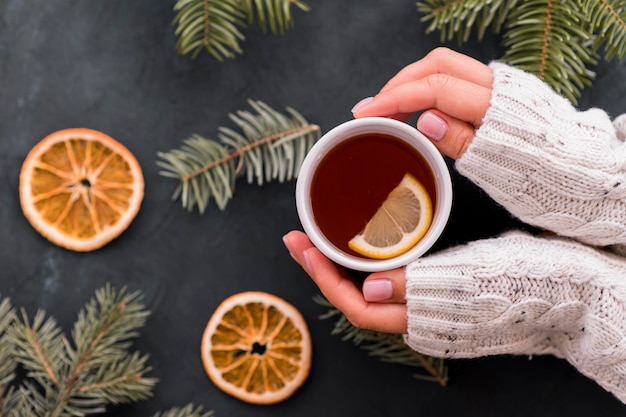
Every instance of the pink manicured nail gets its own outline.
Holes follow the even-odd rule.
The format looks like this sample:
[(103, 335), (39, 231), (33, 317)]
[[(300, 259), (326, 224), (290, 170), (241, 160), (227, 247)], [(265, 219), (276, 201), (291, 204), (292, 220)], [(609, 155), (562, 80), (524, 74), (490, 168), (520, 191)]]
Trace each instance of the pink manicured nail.
[(369, 302), (376, 302), (388, 300), (393, 297), (393, 281), (386, 279), (377, 279), (375, 280), (368, 280), (364, 282), (362, 291), (365, 300)]
[(353, 114), (359, 110), (363, 108), (369, 103), (373, 100), (373, 97), (367, 97), (358, 102), (351, 110), (351, 111)]
[(302, 252), (302, 253), (305, 266), (306, 269), (309, 274), (313, 274), (314, 273), (314, 269), (310, 259), (310, 250), (312, 249), (308, 249)]
[(417, 126), (418, 130), (428, 137), (434, 141), (441, 141), (446, 135), (448, 131), (448, 126), (446, 121), (440, 117), (436, 115), (431, 112), (427, 112), (422, 115), (417, 122)]
[(284, 244), (289, 252), (290, 256), (295, 260), (297, 261), (296, 257), (294, 255), (291, 250), (290, 245), (290, 243), (286, 235), (282, 237)]

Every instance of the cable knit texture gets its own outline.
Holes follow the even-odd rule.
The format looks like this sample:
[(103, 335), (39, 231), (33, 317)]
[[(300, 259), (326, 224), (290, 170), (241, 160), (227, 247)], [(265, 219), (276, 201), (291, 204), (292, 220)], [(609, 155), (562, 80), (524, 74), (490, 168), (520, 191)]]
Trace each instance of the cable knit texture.
[(598, 109), (579, 112), (568, 101), (555, 93), (535, 76), (500, 63), (492, 63), (494, 81), (490, 107), (472, 143), (456, 163), (457, 170), (481, 187), (495, 200), (520, 219), (530, 224), (553, 231), (560, 235), (572, 237), (589, 244), (602, 246), (626, 243), (626, 146), (623, 141), (626, 136), (626, 116), (618, 117), (613, 124), (605, 113)]
[(565, 359), (626, 403), (626, 144), (626, 114), (612, 120), (601, 110), (578, 111), (567, 101), (534, 76), (500, 63), (492, 63), (494, 82), (490, 106), (470, 146), (456, 162), (458, 171), (480, 186), (495, 200), (524, 222), (555, 232), (559, 236), (539, 238), (516, 232), (450, 249), (411, 263), (406, 270), (406, 287), (408, 330), (405, 340), (414, 350), (437, 357), (468, 358), (497, 354), (552, 354)]
[(471, 358), (496, 354), (552, 354), (566, 359), (580, 371), (626, 402), (626, 285), (626, 260), (608, 252), (602, 252), (566, 238), (538, 238), (519, 232), (512, 232), (497, 238), (479, 241), (438, 253), (414, 262), (407, 267), (406, 295), (408, 310), (408, 333), (405, 337), (407, 344), (414, 350), (437, 357), (456, 358)]

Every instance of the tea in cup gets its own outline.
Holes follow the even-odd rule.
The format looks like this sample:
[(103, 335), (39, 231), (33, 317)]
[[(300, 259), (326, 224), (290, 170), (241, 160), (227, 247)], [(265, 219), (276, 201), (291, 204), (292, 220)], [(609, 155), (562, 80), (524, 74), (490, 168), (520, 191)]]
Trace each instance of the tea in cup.
[(449, 218), (452, 200), (452, 188), (450, 174), (442, 155), (430, 141), (416, 129), (403, 122), (387, 118), (371, 117), (352, 120), (339, 125), (323, 135), (308, 153), (300, 169), (296, 186), (296, 202), (298, 214), (305, 232), (319, 250), (336, 263), (353, 270), (368, 272), (387, 270), (403, 266), (416, 259), (430, 249), (442, 233)]

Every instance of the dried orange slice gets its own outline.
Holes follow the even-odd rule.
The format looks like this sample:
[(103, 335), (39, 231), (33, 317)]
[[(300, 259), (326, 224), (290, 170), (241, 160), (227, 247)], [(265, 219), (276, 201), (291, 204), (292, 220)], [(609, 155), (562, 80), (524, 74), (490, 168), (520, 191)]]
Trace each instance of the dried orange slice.
[(273, 404), (287, 399), (302, 385), (309, 375), (312, 357), (311, 339), (305, 320), (295, 307), (279, 297), (263, 292), (252, 291), (232, 295), (220, 304), (208, 322), (203, 335), (201, 345), (201, 355), (206, 373), (215, 385), (223, 391), (245, 402), (256, 404)]
[(425, 187), (412, 175), (407, 173), (400, 182), (389, 194), (381, 206), (359, 234), (349, 241), (349, 247), (356, 252), (366, 257), (378, 259), (388, 259), (399, 255), (405, 252), (415, 245), (426, 233), (432, 221), (433, 211), (431, 199)]
[(99, 131), (82, 128), (72, 128), (55, 132), (45, 137), (30, 151), (22, 165), (19, 188), (21, 206), (25, 216), (34, 228), (50, 241), (62, 247), (77, 251), (90, 251), (100, 248), (121, 234), (129, 225), (139, 211), (144, 192), (144, 181), (141, 168), (134, 156), (121, 144), (109, 136)]

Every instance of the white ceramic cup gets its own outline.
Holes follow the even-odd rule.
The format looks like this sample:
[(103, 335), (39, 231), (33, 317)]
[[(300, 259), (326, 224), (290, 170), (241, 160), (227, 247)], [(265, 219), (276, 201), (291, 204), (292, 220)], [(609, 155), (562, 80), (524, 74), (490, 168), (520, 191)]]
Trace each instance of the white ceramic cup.
[[(296, 187), (296, 203), (298, 215), (304, 230), (316, 247), (330, 259), (336, 263), (353, 270), (368, 272), (389, 270), (404, 266), (420, 257), (435, 244), (446, 226), (450, 214), (452, 202), (452, 187), (450, 173), (442, 156), (430, 140), (413, 127), (405, 123), (393, 119), (378, 117), (371, 117), (351, 120), (335, 127), (322, 136), (311, 149), (303, 162), (299, 172)], [(400, 139), (419, 152), (430, 166), (436, 186), (436, 201), (431, 225), (424, 237), (413, 247), (397, 257), (386, 259), (370, 259), (350, 254), (340, 249), (327, 239), (317, 226), (311, 204), (310, 190), (315, 171), (325, 155), (340, 143), (356, 136), (371, 133), (390, 135)]]

